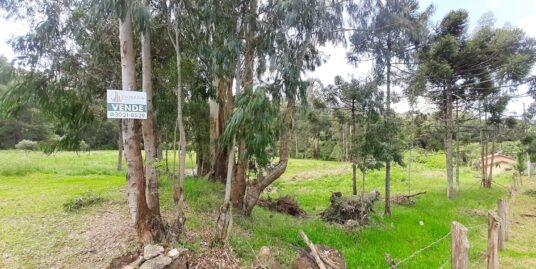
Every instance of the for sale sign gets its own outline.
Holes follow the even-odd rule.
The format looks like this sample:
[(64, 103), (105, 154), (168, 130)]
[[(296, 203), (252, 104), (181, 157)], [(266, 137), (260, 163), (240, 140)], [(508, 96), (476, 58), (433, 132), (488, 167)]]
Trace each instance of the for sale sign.
[(107, 90), (107, 117), (110, 118), (138, 119), (147, 119), (147, 96), (145, 92), (131, 91), (111, 90)]

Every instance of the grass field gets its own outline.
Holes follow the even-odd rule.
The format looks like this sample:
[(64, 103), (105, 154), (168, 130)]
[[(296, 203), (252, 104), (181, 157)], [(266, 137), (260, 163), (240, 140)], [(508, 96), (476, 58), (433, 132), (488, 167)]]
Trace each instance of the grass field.
[[(299, 219), (258, 208), (254, 210), (252, 218), (236, 217), (230, 244), (244, 266), (250, 265), (261, 246), (269, 246), (280, 262), (289, 265), (295, 253), (288, 245), (304, 246), (297, 233), (302, 228), (314, 243), (332, 246), (343, 252), (350, 268), (388, 268), (383, 255), (387, 253), (399, 261), (449, 233), (451, 221), (455, 220), (467, 226), (476, 226), (469, 232), (471, 247), (470, 255), (473, 268), (482, 268), (484, 260), (482, 255), (486, 242), (486, 217), (478, 213), (495, 207), (497, 198), (506, 197), (504, 186), (509, 185), (510, 173), (494, 177), (497, 184), (491, 189), (479, 188), (476, 171), (462, 170), (459, 196), (453, 201), (447, 200), (443, 155), (437, 154), (419, 158), (412, 166), (412, 192), (427, 191), (426, 195), (420, 197), (414, 206), (394, 206), (392, 217), (383, 217), (383, 202), (378, 202), (369, 226), (357, 231), (350, 231), (336, 225), (327, 224), (318, 219), (318, 213), (328, 206), (331, 192), (340, 191), (345, 195), (351, 194), (351, 172), (348, 164), (310, 160), (291, 160), (286, 174), (273, 185), (271, 196), (294, 195), (310, 217)], [(114, 226), (129, 226), (124, 192), (124, 171), (116, 172), (116, 151), (99, 151), (88, 154), (60, 153), (53, 156), (46, 156), (36, 152), (0, 151), (0, 251), (3, 255), (0, 259), (0, 268), (67, 268), (75, 263), (79, 268), (103, 268), (111, 258), (136, 247), (129, 233), (114, 230)], [(201, 179), (189, 178), (186, 182), (186, 197), (189, 208), (187, 225), (189, 230), (210, 230), (214, 222), (214, 217), (223, 199), (223, 184), (209, 182)], [(450, 244), (447, 238), (403, 263), (399, 268), (449, 268)], [(513, 268), (532, 268), (530, 263), (516, 261), (536, 259), (536, 249), (520, 234), (519, 245), (514, 242), (510, 243), (513, 247), (501, 253), (501, 257)], [(104, 202), (72, 212), (66, 212), (62, 205), (89, 191), (93, 195), (103, 198)], [(408, 193), (407, 169), (395, 166), (393, 170), (392, 193)], [(164, 214), (172, 209), (170, 183), (164, 176), (161, 180), (161, 202)], [(378, 189), (383, 193), (383, 171), (369, 172), (366, 185), (367, 190)], [(513, 230), (521, 234), (528, 228), (531, 236), (536, 228), (522, 221), (523, 227), (514, 225)], [(533, 206), (536, 197), (521, 196), (518, 202)], [(193, 251), (200, 251), (199, 241), (182, 242)], [(113, 240), (94, 242), (96, 237), (122, 238), (124, 242)], [(79, 261), (84, 257), (89, 257), (83, 262)], [(92, 256), (93, 251), (101, 254)]]

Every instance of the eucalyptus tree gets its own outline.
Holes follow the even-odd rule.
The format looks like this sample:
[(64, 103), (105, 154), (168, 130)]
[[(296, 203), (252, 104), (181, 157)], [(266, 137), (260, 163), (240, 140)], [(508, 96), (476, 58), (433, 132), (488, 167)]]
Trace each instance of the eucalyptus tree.
[[(159, 215), (160, 211), (158, 184), (158, 168), (157, 164), (158, 160), (158, 156), (157, 133), (155, 127), (155, 116), (153, 102), (152, 64), (150, 33), (151, 29), (148, 23), (144, 23), (141, 35), (141, 47), (142, 69), (142, 89), (147, 95), (147, 119), (142, 122), (143, 145), (145, 153), (146, 163), (145, 172), (147, 192), (147, 202), (149, 209)], [(148, 10), (148, 0), (142, 0), (142, 4), (145, 8), (145, 14), (150, 14), (150, 10)], [(148, 22), (148, 18), (143, 18)]]
[[(427, 20), (433, 8), (429, 7), (423, 12), (419, 12), (418, 0), (363, 0), (350, 5), (350, 24), (353, 32), (350, 37), (351, 48), (347, 55), (350, 62), (357, 64), (364, 60), (372, 60), (374, 75), (378, 82), (385, 85), (386, 92), (385, 99), (385, 122), (391, 122), (389, 118), (394, 114), (391, 108), (391, 85), (403, 83), (395, 77), (414, 65), (415, 51), (426, 37), (427, 33)], [(385, 188), (385, 207), (384, 214), (391, 215), (390, 199), (391, 162), (398, 153), (393, 152), (389, 154), (382, 154), (386, 165)], [(393, 138), (399, 135), (393, 134)], [(398, 147), (387, 147), (393, 149)]]
[[(140, 137), (141, 132), (140, 127), (141, 124), (139, 120), (131, 119), (122, 119), (122, 128), (125, 157), (127, 166), (127, 187), (129, 206), (140, 242), (151, 242), (162, 238), (163, 227), (160, 215), (150, 209), (147, 203), (146, 196), (146, 186), (144, 170), (144, 165), (141, 152), (142, 151)], [(115, 11), (119, 18), (119, 35), (121, 58), (121, 72), (122, 90), (131, 91), (136, 91), (136, 69), (132, 19), (133, 1), (127, 0), (115, 3), (108, 7)]]
[[(342, 38), (342, 34), (331, 30), (340, 28), (342, 7), (340, 4), (323, 1), (314, 1), (299, 0), (295, 1), (269, 1), (258, 3), (255, 14), (247, 19), (256, 19), (255, 44), (255, 58), (257, 63), (254, 67), (252, 74), (257, 74), (258, 86), (252, 83), (251, 90), (245, 91), (237, 100), (234, 112), (226, 126), (224, 133), (225, 142), (230, 143), (232, 137), (243, 138), (245, 142), (246, 153), (237, 158), (246, 158), (258, 168), (255, 177), (247, 182), (242, 208), (245, 215), (250, 215), (262, 191), (283, 174), (288, 164), (288, 153), (289, 133), (296, 104), (299, 97), (303, 100), (308, 85), (301, 77), (305, 70), (313, 69), (321, 62), (317, 47)], [(275, 156), (279, 157), (277, 163), (270, 165), (270, 161)], [(282, 102), (286, 103), (282, 116), (280, 110)], [(244, 88), (248, 87), (246, 79), (243, 79)]]
[[(8, 107), (24, 99), (37, 105), (57, 123), (56, 129), (62, 131), (64, 135), (60, 140), (50, 146), (48, 150), (67, 149), (76, 149), (80, 147), (82, 134), (97, 121), (104, 121), (105, 112), (101, 101), (107, 88), (120, 86), (116, 82), (120, 76), (124, 89), (136, 90), (135, 57), (133, 42), (132, 1), (104, 2), (62, 1), (43, 1), (25, 2), (3, 1), (2, 7), (10, 10), (9, 14), (14, 14), (28, 20), (33, 26), (28, 34), (14, 39), (13, 46), (21, 56), (19, 64), (29, 70), (16, 88), (15, 86), (5, 100)], [(140, 125), (139, 120), (124, 120), (123, 125), (123, 134), (127, 164), (127, 188), (129, 207), (133, 223), (140, 240), (146, 242), (160, 239), (162, 234), (161, 218), (147, 207), (144, 168), (141, 152)], [(117, 71), (120, 58), (122, 62), (121, 77)], [(117, 28), (117, 17), (121, 19)], [(137, 14), (141, 16), (143, 12)]]

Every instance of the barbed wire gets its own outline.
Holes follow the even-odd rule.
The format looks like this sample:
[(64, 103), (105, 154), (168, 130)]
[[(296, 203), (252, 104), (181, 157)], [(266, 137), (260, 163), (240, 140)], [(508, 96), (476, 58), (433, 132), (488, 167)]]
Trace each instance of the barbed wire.
[(444, 236), (442, 237), (430, 244), (416, 251), (406, 258), (398, 262), (394, 265), (390, 267), (389, 267), (386, 269), (396, 268), (402, 264), (403, 263), (413, 258), (420, 253), (436, 245), (445, 239), (450, 235), (451, 235), (451, 232), (449, 232)]
[[(393, 266), (387, 268), (387, 269), (396, 268), (403, 263), (404, 263), (410, 260), (422, 252), (436, 245), (445, 239), (450, 235), (451, 235), (451, 232), (448, 232), (447, 234), (437, 240), (426, 246), (414, 252), (409, 256), (393, 265)], [(487, 225), (487, 223), (483, 223), (483, 224), (474, 225), (466, 227), (468, 231), (469, 230), (472, 230)], [(438, 268), (444, 268), (445, 265), (448, 264), (448, 258), (447, 261)]]
[(450, 259), (451, 258), (447, 258), (447, 260), (437, 269), (441, 269), (445, 268), (445, 267), (448, 263)]

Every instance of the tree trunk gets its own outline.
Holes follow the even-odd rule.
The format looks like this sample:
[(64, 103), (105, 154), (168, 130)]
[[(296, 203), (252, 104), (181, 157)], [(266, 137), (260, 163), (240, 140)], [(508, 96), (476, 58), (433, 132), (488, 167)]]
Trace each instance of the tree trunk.
[(481, 176), (481, 182), (482, 186), (483, 186), (487, 176), (486, 175), (486, 166), (487, 160), (485, 159), (486, 155), (485, 156), (484, 139), (483, 126), (482, 119), (482, 115), (481, 104), (479, 104), (479, 120), (480, 134), (481, 158), (481, 164), (480, 162), (482, 175)]
[(295, 158), (299, 158), (298, 144), (298, 140), (296, 130), (294, 130), (295, 146)]
[[(388, 36), (388, 47), (389, 53), (386, 58), (387, 58), (386, 73), (386, 112), (387, 117), (390, 117), (391, 111), (390, 112), (391, 96), (391, 62), (390, 51), (391, 47), (390, 40), (390, 36)], [(386, 163), (385, 187), (385, 203), (384, 214), (388, 216), (392, 215), (391, 214), (390, 197), (390, 188), (391, 166), (391, 160), (387, 160)]]
[[(157, 214), (160, 214), (158, 183), (157, 151), (158, 152), (156, 140), (156, 131), (154, 127), (154, 112), (152, 98), (153, 98), (152, 71), (151, 44), (148, 30), (141, 34), (142, 68), (142, 86), (147, 96), (147, 119), (142, 122), (142, 129), (146, 162), (146, 168), (145, 172), (147, 187), (146, 193), (147, 195), (147, 203), (150, 210)], [(148, 6), (148, 0), (143, 0), (143, 5)]]
[(118, 139), (118, 156), (117, 167), (117, 171), (120, 172), (122, 171), (123, 150), (123, 144), (122, 125), (122, 120), (120, 119), (118, 119), (119, 130)]
[(411, 195), (411, 172), (412, 156), (412, 152), (411, 148), (409, 152), (408, 165), (408, 195)]
[[(233, 204), (236, 208), (244, 208), (244, 200), (245, 198), (247, 185), (246, 178), (249, 162), (245, 155), (247, 150), (246, 144), (244, 136), (240, 136), (238, 146), (238, 154), (235, 179), (233, 185), (231, 200)], [(245, 27), (245, 37), (244, 70), (244, 74), (243, 79), (239, 80), (243, 82), (243, 92), (248, 93), (252, 91), (253, 85), (254, 59), (255, 46), (256, 18), (252, 17)], [(257, 8), (257, 0), (253, 0), (249, 2), (248, 13), (251, 15), (256, 14)], [(244, 126), (240, 126), (241, 134), (244, 130)], [(237, 68), (240, 68), (240, 63), (237, 63)], [(236, 33), (240, 33), (239, 29)]]
[[(151, 212), (147, 205), (145, 194), (145, 183), (143, 161), (141, 152), (140, 129), (140, 124), (139, 120), (129, 119), (122, 119), (122, 125), (123, 139), (125, 155), (127, 167), (127, 184), (128, 202), (131, 215), (139, 240), (145, 243), (154, 241), (160, 239), (162, 230), (161, 221), (159, 216)], [(120, 19), (119, 26), (119, 33), (121, 57), (121, 63), (122, 85), (123, 90), (133, 91), (136, 90), (135, 52), (133, 46), (133, 40), (131, 14), (130, 8), (123, 19)]]
[(528, 178), (530, 181), (531, 175), (531, 162), (529, 153), (528, 152), (526, 153), (527, 159), (527, 170)]
[(263, 190), (282, 175), (285, 171), (288, 163), (288, 151), (289, 133), (295, 105), (295, 101), (291, 99), (288, 101), (283, 123), (285, 132), (281, 136), (279, 142), (279, 160), (267, 176), (259, 175), (254, 180), (247, 182), (247, 186), (246, 195), (244, 199), (244, 207), (243, 211), (246, 216), (250, 216)]
[(487, 188), (491, 188), (492, 181), (493, 177), (493, 167), (495, 151), (495, 136), (493, 136), (492, 139), (491, 157), (489, 167), (489, 172), (485, 187)]
[(223, 243), (227, 241), (232, 225), (232, 212), (231, 195), (232, 181), (234, 161), (235, 148), (235, 140), (234, 138), (229, 151), (227, 171), (225, 191), (224, 200), (223, 204), (220, 208), (219, 214), (216, 223), (217, 232), (216, 233), (216, 240)]
[(352, 185), (353, 195), (357, 195), (357, 187), (356, 176), (357, 178), (356, 172), (357, 168), (355, 163), (352, 163)]
[(459, 183), (460, 163), (460, 128), (459, 117), (459, 113), (458, 100), (456, 103), (456, 130), (456, 166), (455, 171), (456, 185), (456, 193), (459, 193)]
[(453, 179), (453, 165), (452, 161), (453, 157), (452, 136), (452, 98), (450, 86), (449, 84), (446, 89), (445, 114), (445, 139), (446, 161), (446, 170), (448, 187), (447, 190), (447, 195), (448, 199), (453, 199), (455, 194), (454, 192)]
[(365, 193), (365, 185), (366, 173), (366, 169), (363, 169), (362, 172), (362, 191), (361, 196), (364, 197)]
[(173, 198), (175, 206), (175, 220), (172, 226), (171, 233), (172, 231), (174, 239), (178, 239), (183, 232), (184, 234), (184, 226), (186, 219), (184, 209), (185, 211), (184, 190), (185, 171), (186, 149), (186, 141), (184, 123), (182, 112), (182, 79), (181, 75), (182, 71), (181, 66), (181, 50), (179, 40), (179, 28), (178, 24), (174, 26), (175, 41), (171, 40), (175, 49), (177, 74), (177, 120), (177, 127), (179, 134), (179, 165), (178, 178), (174, 172), (173, 189)]

